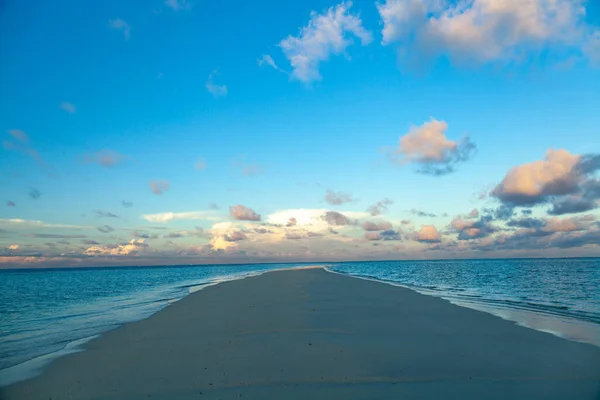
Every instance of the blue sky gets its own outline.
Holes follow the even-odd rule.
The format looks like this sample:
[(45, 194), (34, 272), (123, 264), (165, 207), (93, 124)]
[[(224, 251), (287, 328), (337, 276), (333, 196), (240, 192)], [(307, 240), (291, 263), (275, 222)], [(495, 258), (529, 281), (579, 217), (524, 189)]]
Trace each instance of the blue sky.
[[(147, 2), (108, 1), (93, 5), (73, 1), (41, 2), (30, 8), (17, 1), (5, 1), (0, 8), (0, 125), (3, 144), (0, 154), (3, 205), (0, 209), (0, 265), (22, 266), (311, 260), (600, 255), (598, 162), (600, 110), (600, 7), (593, 2), (557, 0), (506, 1), (501, 7), (488, 0), (470, 0), (460, 9), (454, 1), (390, 0), (379, 2), (215, 2), (171, 0)], [(249, 220), (229, 208), (239, 204), (261, 215), (260, 220)], [(367, 208), (387, 198), (387, 212), (370, 216)], [(151, 182), (164, 182), (162, 195), (151, 191)], [(386, 229), (366, 230), (366, 222), (380, 222)], [(327, 212), (339, 213), (347, 219), (333, 223)], [(548, 149), (567, 151), (543, 161)], [(157, 223), (158, 215), (185, 213)], [(500, 219), (497, 209), (511, 209), (513, 213)], [(326, 201), (329, 189), (339, 201)]]

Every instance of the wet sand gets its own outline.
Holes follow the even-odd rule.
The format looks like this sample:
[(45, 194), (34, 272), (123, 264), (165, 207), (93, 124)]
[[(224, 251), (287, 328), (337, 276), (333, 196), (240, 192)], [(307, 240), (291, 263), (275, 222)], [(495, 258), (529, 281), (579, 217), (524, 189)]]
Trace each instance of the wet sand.
[(485, 313), (453, 305), (444, 300), (419, 294), (411, 290), (334, 274), (320, 269), (303, 270), (272, 272), (256, 277), (219, 284), (190, 295), (145, 320), (125, 325), (89, 342), (83, 352), (68, 355), (55, 361), (38, 377), (0, 389), (2, 399), (275, 399), (594, 399), (600, 399), (600, 347), (568, 341), (549, 334), (528, 329)]

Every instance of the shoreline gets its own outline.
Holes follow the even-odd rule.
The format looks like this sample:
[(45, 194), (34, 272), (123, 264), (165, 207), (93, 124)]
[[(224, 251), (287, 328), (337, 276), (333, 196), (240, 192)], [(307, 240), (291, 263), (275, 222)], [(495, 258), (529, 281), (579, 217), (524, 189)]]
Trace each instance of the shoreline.
[[(487, 313), (529, 329), (551, 334), (562, 339), (580, 343), (589, 344), (600, 348), (600, 325), (590, 321), (570, 317), (550, 316), (542, 312), (536, 312), (529, 310), (522, 310), (515, 307), (493, 307), (483, 301), (472, 300), (468, 301), (466, 297), (455, 294), (456, 298), (452, 298), (445, 292), (432, 290), (402, 283), (335, 271), (326, 266), (322, 268), (330, 273), (389, 285), (414, 291), (420, 294), (437, 298), (447, 301), (453, 305)], [(582, 328), (586, 331), (574, 332), (574, 328)]]
[[(0, 389), (9, 385), (27, 380), (43, 374), (46, 368), (58, 359), (72, 353), (85, 351), (85, 345), (90, 341), (99, 337), (124, 325), (150, 318), (157, 313), (164, 310), (173, 304), (205, 288), (224, 283), (260, 276), (267, 273), (311, 269), (321, 269), (329, 273), (351, 278), (388, 285), (413, 291), (422, 295), (441, 299), (453, 305), (486, 313), (523, 327), (540, 332), (548, 333), (564, 340), (592, 345), (600, 348), (600, 328), (591, 322), (575, 319), (567, 320), (566, 325), (573, 321), (579, 326), (591, 325), (592, 332), (586, 332), (587, 336), (582, 338), (580, 334), (566, 334), (562, 331), (547, 327), (549, 322), (553, 326), (565, 320), (557, 317), (549, 317), (543, 314), (530, 311), (520, 311), (515, 308), (493, 308), (480, 301), (467, 302), (445, 297), (444, 293), (401, 283), (335, 271), (329, 265), (300, 265), (296, 267), (287, 267), (279, 269), (251, 272), (246, 274), (220, 277), (211, 282), (186, 285), (190, 292), (178, 298), (169, 301), (167, 305), (141, 318), (122, 323), (112, 328), (93, 335), (80, 338), (69, 342), (61, 349), (44, 354), (0, 370)], [(520, 313), (519, 317), (514, 317), (514, 313)], [(562, 326), (568, 328), (573, 326), (564, 325)]]
[(270, 272), (290, 270), (297, 270), (317, 268), (324, 268), (323, 266), (315, 265), (310, 265), (270, 270), (259, 271), (229, 276), (216, 277), (213, 281), (206, 283), (201, 283), (184, 285), (190, 291), (180, 297), (168, 301), (166, 305), (147, 315), (121, 323), (111, 328), (104, 330), (92, 335), (79, 338), (67, 342), (63, 348), (40, 355), (0, 370), (0, 390), (4, 387), (33, 378), (42, 374), (47, 367), (60, 358), (73, 353), (86, 351), (85, 345), (89, 342), (109, 332), (117, 329), (127, 324), (147, 319), (164, 310), (173, 304), (191, 295), (208, 287), (232, 281), (242, 280), (264, 274)]
[[(51, 393), (68, 393), (76, 398), (79, 393), (73, 385), (84, 387), (87, 392), (97, 376), (106, 376), (113, 385), (118, 381), (127, 387), (122, 396), (132, 394), (141, 388), (132, 383), (123, 383), (120, 378), (123, 373), (135, 381), (156, 373), (153, 368), (189, 389), (190, 383), (177, 374), (190, 374), (188, 368), (196, 364), (212, 363), (214, 368), (228, 375), (231, 367), (239, 372), (230, 376), (237, 384), (213, 383), (218, 380), (214, 375), (211, 382), (203, 381), (192, 384), (205, 390), (223, 393), (234, 389), (248, 394), (268, 385), (270, 394), (276, 382), (291, 382), (304, 387), (304, 393), (312, 393), (312, 385), (321, 381), (310, 373), (315, 367), (324, 377), (335, 372), (322, 369), (321, 362), (342, 370), (353, 378), (328, 376), (323, 383), (330, 391), (342, 393), (347, 385), (370, 392), (374, 389), (366, 386), (382, 384), (387, 388), (377, 388), (388, 393), (387, 385), (404, 382), (423, 382), (465, 379), (464, 375), (440, 379), (444, 374), (453, 374), (452, 370), (430, 365), (437, 374), (420, 367), (409, 377), (393, 375), (415, 367), (414, 361), (433, 356), (437, 363), (453, 365), (459, 353), (471, 373), (477, 375), (482, 367), (490, 374), (482, 376), (468, 378), (488, 382), (490, 375), (498, 374), (504, 385), (513, 385), (524, 379), (539, 390), (546, 390), (529, 378), (510, 379), (504, 383), (503, 373), (516, 374), (512, 369), (504, 371), (488, 359), (480, 366), (482, 354), (473, 351), (472, 344), (477, 341), (495, 357), (503, 359), (507, 356), (497, 349), (502, 348), (517, 358), (523, 358), (522, 352), (529, 353), (529, 357), (514, 365), (515, 369), (523, 368), (522, 362), (531, 362), (531, 352), (543, 359), (553, 359), (561, 373), (557, 375), (554, 370), (546, 372), (553, 388), (567, 377), (572, 385), (589, 388), (591, 384), (600, 388), (600, 376), (594, 375), (591, 371), (600, 371), (600, 350), (590, 345), (567, 341), (548, 334), (522, 327), (489, 314), (452, 304), (440, 298), (421, 294), (413, 290), (369, 281), (338, 273), (332, 274), (320, 266), (298, 271), (278, 270), (271, 274), (263, 273), (257, 276), (225, 282), (187, 296), (143, 320), (126, 324), (107, 332), (86, 344), (85, 351), (61, 357), (50, 364), (41, 376), (5, 387), (8, 398), (46, 398), (37, 395)], [(342, 354), (319, 361), (323, 354), (317, 353), (313, 354), (317, 362), (303, 363), (297, 374), (286, 375), (275, 382), (258, 384), (255, 379), (248, 382), (243, 376), (250, 373), (237, 364), (251, 361), (261, 363), (266, 362), (262, 358), (274, 358), (276, 365), (286, 365), (297, 357), (305, 357), (305, 340), (309, 340), (327, 353), (332, 348), (343, 347), (344, 357), (357, 353), (359, 359), (371, 360), (368, 365), (376, 370), (383, 365), (390, 367), (396, 362), (405, 363), (411, 359), (405, 352), (412, 353), (415, 349), (405, 344), (402, 339), (419, 344), (421, 352), (413, 355), (412, 361), (389, 376), (356, 371), (337, 360)], [(157, 364), (147, 361), (137, 361), (121, 354), (131, 352), (133, 346), (146, 348), (140, 355), (161, 361)], [(160, 394), (165, 390), (174, 390), (173, 386), (166, 387), (148, 380), (148, 393)], [(573, 358), (573, 354), (578, 355), (598, 369), (580, 370)], [(413, 323), (406, 326), (390, 317), (397, 311)], [(398, 346), (405, 346), (402, 357), (391, 357), (388, 353)], [(440, 342), (425, 339), (432, 335), (446, 337), (447, 346), (440, 347)], [(410, 328), (421, 325), (430, 326), (418, 335), (411, 333)], [(547, 365), (534, 360), (535, 369), (546, 369)], [(110, 365), (123, 366), (127, 371), (114, 371)], [(254, 367), (255, 372), (263, 378), (271, 373), (278, 375), (274, 370), (266, 375)], [(203, 355), (200, 359), (190, 358), (189, 351)], [(104, 394), (105, 387), (96, 385), (91, 388)], [(398, 340), (389, 336), (386, 332), (398, 332)], [(231, 365), (216, 368), (224, 359)], [(242, 341), (245, 345), (231, 347), (231, 343)], [(173, 340), (172, 335), (182, 335), (182, 341)], [(96, 375), (85, 372), (92, 365)], [(262, 356), (255, 352), (259, 348), (267, 352)], [(403, 304), (413, 304), (408, 309), (398, 308)], [(506, 336), (518, 338), (517, 342), (507, 340)], [(274, 366), (268, 362), (264, 367), (268, 370)], [(356, 324), (353, 319), (363, 320), (364, 324)], [(455, 333), (443, 327), (454, 326)], [(287, 337), (290, 342), (281, 342), (281, 337)], [(280, 357), (289, 352), (295, 357)], [(514, 361), (509, 357), (500, 364)], [(495, 334), (493, 329), (501, 330), (503, 334)], [(166, 362), (171, 367), (166, 369), (161, 364)], [(386, 329), (373, 329), (379, 324)], [(240, 295), (247, 301), (239, 303)], [(378, 336), (380, 340), (374, 340), (369, 336)], [(390, 308), (390, 303), (397, 304), (396, 308)], [(144, 375), (138, 368), (147, 369)], [(379, 354), (372, 360), (371, 353)], [(471, 354), (465, 361), (465, 352)], [(222, 316), (235, 316), (233, 320)], [(455, 317), (462, 321), (458, 326)], [(203, 339), (198, 343), (198, 333)], [(238, 311), (247, 306), (246, 312)], [(387, 359), (383, 364), (379, 357)], [(526, 370), (520, 374), (532, 374)], [(72, 379), (78, 379), (77, 384), (73, 383)], [(262, 344), (257, 347), (256, 339)], [(466, 348), (464, 341), (470, 342)], [(230, 343), (223, 342), (227, 337)], [(305, 306), (314, 307), (312, 311)], [(28, 395), (20, 397), (19, 393)]]

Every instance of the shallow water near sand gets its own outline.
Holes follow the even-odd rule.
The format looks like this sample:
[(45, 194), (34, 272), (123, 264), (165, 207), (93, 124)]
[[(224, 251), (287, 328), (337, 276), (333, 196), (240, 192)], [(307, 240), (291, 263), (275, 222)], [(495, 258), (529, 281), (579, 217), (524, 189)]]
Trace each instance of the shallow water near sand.
[[(259, 265), (101, 268), (0, 271), (0, 320), (0, 386), (28, 377), (56, 357), (76, 350), (77, 345), (89, 338), (128, 322), (143, 319), (189, 294), (211, 284), (256, 275), (267, 271), (296, 267), (300, 264), (263, 264)], [(570, 339), (600, 345), (600, 259), (520, 259), (516, 260), (464, 260), (331, 263), (323, 264), (329, 271), (412, 288), (419, 292), (444, 298), (456, 304), (492, 313), (525, 326), (555, 334)]]

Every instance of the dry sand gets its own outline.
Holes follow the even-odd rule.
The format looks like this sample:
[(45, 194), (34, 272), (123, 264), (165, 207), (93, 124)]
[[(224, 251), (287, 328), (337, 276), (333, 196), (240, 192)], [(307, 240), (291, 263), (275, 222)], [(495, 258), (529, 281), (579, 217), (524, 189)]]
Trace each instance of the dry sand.
[(600, 348), (567, 340), (519, 326), (488, 314), (456, 306), (437, 298), (422, 295), (408, 289), (332, 274), (320, 269), (270, 272), (257, 277), (219, 284), (193, 294), (142, 321), (127, 324), (88, 343), (84, 352), (68, 355), (52, 363), (41, 376), (4, 388), (1, 398), (10, 399), (279, 399), (600, 399)]

